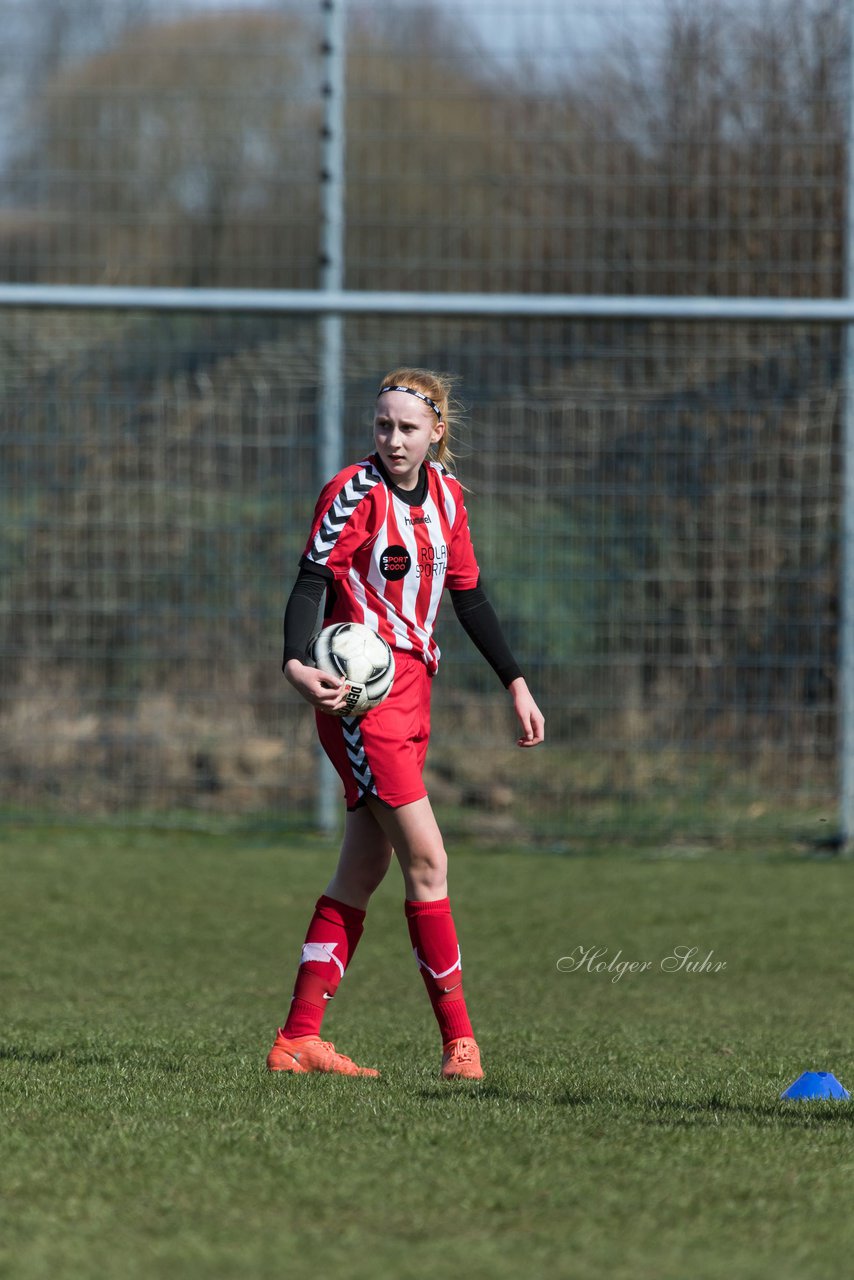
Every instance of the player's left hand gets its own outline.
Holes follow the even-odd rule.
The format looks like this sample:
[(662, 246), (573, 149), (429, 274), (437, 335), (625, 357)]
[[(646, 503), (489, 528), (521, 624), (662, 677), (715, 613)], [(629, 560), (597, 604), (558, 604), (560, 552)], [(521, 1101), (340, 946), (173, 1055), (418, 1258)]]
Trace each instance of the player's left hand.
[(522, 736), (516, 740), (519, 747), (532, 747), (544, 742), (544, 717), (533, 698), (524, 679), (519, 677), (510, 684), (509, 689), (521, 728)]

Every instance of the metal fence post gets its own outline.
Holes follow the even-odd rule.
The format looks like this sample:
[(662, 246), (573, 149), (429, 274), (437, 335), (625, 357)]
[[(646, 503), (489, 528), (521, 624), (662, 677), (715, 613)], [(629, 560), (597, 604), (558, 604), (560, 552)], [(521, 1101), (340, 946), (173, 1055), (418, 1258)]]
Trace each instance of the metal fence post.
[[(839, 673), (840, 825), (840, 841), (844, 851), (850, 851), (854, 834), (854, 323), (845, 324), (843, 340), (842, 502), (841, 525), (839, 647), (838, 669)], [(844, 289), (847, 300), (854, 298), (854, 0), (849, 0), (848, 101), (846, 141), (846, 201), (844, 263)]]
[[(345, 144), (346, 34), (345, 0), (322, 0), (323, 16), (323, 115), (321, 157), (320, 287), (324, 291), (341, 291), (344, 285)], [(342, 466), (343, 315), (339, 312), (329, 312), (320, 318), (321, 340), (317, 459), (318, 489)], [(333, 833), (338, 821), (337, 779), (330, 763), (318, 745), (316, 824), (323, 833)]]

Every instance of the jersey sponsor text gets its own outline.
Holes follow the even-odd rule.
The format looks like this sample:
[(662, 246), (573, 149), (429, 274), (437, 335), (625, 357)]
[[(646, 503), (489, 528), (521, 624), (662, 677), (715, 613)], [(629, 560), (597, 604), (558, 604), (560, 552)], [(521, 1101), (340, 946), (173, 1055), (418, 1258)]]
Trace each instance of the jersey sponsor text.
[(440, 655), (433, 633), (443, 588), (468, 589), (477, 586), (479, 573), (470, 535), (461, 485), (436, 464), (427, 462), (427, 487), (419, 507), (393, 492), (373, 456), (342, 470), (324, 487), (317, 504), (311, 533), (303, 560), (325, 566), (333, 576), (325, 622), (358, 621), (374, 628), (394, 649), (414, 653), (435, 673)]

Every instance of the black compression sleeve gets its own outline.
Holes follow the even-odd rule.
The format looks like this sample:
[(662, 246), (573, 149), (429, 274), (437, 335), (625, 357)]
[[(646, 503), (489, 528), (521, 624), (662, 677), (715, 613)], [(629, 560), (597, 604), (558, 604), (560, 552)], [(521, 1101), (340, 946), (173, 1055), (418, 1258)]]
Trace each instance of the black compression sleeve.
[(284, 616), (284, 642), (283, 667), (293, 657), (305, 663), (308, 643), (317, 627), (319, 606), (327, 586), (327, 578), (309, 568), (301, 567), (287, 603)]
[(476, 587), (468, 590), (449, 590), (454, 610), (463, 628), (506, 687), (523, 675), (502, 632), (496, 615), (479, 582)]

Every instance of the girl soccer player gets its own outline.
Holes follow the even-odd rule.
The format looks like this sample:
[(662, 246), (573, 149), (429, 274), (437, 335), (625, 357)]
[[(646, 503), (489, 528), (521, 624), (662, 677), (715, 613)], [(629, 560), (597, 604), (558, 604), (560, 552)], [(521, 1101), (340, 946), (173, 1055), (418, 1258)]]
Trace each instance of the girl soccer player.
[[(463, 994), (460, 950), (448, 898), (446, 853), (422, 778), (429, 736), (430, 687), (440, 656), (432, 631), (445, 586), (463, 627), (507, 688), (520, 724), (519, 747), (530, 748), (544, 741), (544, 720), (509, 649), (482, 588), (460, 483), (449, 474), (449, 379), (428, 370), (401, 368), (388, 373), (379, 386), (374, 422), (375, 453), (335, 475), (320, 493), (309, 538), (285, 613), (284, 671), (288, 680), (315, 709), (319, 739), (343, 781), (347, 810), (344, 837), (336, 871), (317, 903), (305, 938), (289, 1012), (266, 1061), (269, 1070), (378, 1076), (376, 1069), (358, 1066), (320, 1037), (322, 1018), (357, 947), (370, 897), (383, 879), (395, 853), (404, 877), (406, 914), (412, 946), (442, 1035), (442, 1077), (480, 1079), (483, 1073)], [(389, 642), (395, 657), (395, 682), (388, 699), (359, 718), (343, 716), (343, 681), (306, 664), (306, 651), (325, 592), (325, 624), (354, 620), (369, 625)]]

